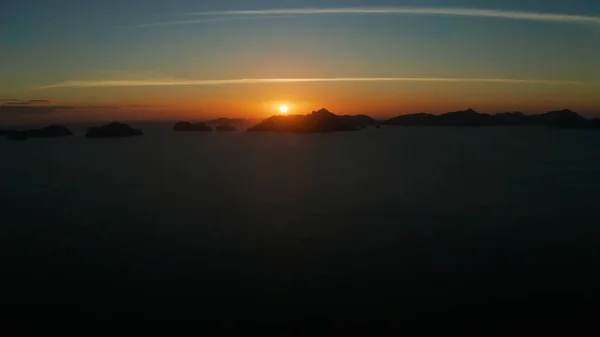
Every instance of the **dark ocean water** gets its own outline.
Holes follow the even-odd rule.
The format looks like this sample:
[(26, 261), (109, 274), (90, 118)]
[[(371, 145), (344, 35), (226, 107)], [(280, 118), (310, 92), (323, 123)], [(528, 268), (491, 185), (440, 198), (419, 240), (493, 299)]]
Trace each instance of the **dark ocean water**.
[(538, 315), (552, 318), (576, 311), (581, 319), (593, 314), (600, 271), (600, 131), (535, 128), (382, 128), (353, 133), (310, 135), (240, 133), (232, 134), (181, 134), (170, 132), (168, 126), (144, 126), (145, 136), (130, 139), (88, 140), (80, 133), (64, 139), (33, 139), (22, 142), (0, 141), (0, 264), (2, 268), (2, 302), (11, 309), (7, 317), (105, 317), (184, 318), (301, 326), (317, 322), (334, 324), (392, 322), (456, 315), (458, 319), (496, 324), (501, 321), (526, 320)]

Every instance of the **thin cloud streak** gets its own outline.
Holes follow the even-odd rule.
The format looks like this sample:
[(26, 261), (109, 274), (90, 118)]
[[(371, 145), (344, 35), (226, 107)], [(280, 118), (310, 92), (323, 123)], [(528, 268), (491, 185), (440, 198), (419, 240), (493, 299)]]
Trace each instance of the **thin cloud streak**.
[(476, 17), (484, 17), (504, 19), (536, 21), (591, 24), (600, 24), (600, 17), (559, 13), (530, 12), (526, 11), (516, 11), (493, 9), (459, 8), (414, 7), (354, 7), (352, 8), (317, 8), (295, 9), (279, 9), (245, 10), (217, 11), (205, 12), (187, 13), (192, 15), (213, 16), (238, 16), (257, 15), (266, 16), (289, 15), (308, 15), (331, 14), (402, 14), (425, 15), (465, 16)]
[(332, 82), (430, 82), (453, 83), (495, 83), (518, 84), (570, 85), (590, 85), (595, 83), (588, 83), (579, 81), (561, 80), (523, 79), (497, 78), (420, 78), (398, 77), (382, 77), (378, 78), (280, 78), (246, 79), (208, 80), (111, 80), (89, 81), (67, 81), (49, 85), (37, 89), (68, 88), (87, 88), (110, 87), (134, 87), (157, 86), (210, 86), (233, 85), (270, 84)]
[[(221, 17), (190, 20), (171, 21), (161, 22), (142, 24), (133, 25), (132, 27), (140, 28), (157, 27), (164, 26), (185, 25), (207, 23), (216, 22), (235, 21), (243, 19), (248, 20), (252, 20), (263, 19), (269, 17), (273, 17), (273, 15), (246, 16), (239, 16), (229, 16)], [(277, 17), (286, 17), (290, 15), (277, 15)]]

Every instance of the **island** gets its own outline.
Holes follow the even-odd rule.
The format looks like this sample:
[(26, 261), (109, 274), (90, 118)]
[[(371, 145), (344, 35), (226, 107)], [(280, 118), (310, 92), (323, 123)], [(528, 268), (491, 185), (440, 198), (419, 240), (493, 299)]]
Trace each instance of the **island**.
[(285, 132), (306, 134), (307, 133), (321, 133), (332, 132), (355, 131), (360, 130), (360, 126), (366, 122), (370, 122), (371, 118), (366, 119), (364, 115), (352, 116), (339, 116), (325, 109), (322, 109), (307, 115), (279, 115), (273, 116), (265, 120), (248, 130), (252, 132)]
[(21, 131), (14, 130), (10, 130), (6, 133), (7, 139), (12, 140), (25, 140), (29, 138), (51, 138), (64, 137), (74, 135), (69, 129), (64, 126), (60, 125), (51, 125), (46, 127), (38, 129), (33, 129)]
[(98, 127), (89, 127), (85, 136), (88, 138), (118, 138), (136, 136), (143, 135), (143, 132), (139, 129), (133, 128), (127, 124), (118, 122), (114, 122)]
[(418, 126), (522, 126), (541, 126), (563, 128), (596, 128), (600, 127), (600, 122), (597, 118), (589, 120), (577, 113), (568, 109), (552, 111), (540, 114), (527, 115), (520, 112), (508, 112), (491, 115), (478, 112), (472, 109), (461, 111), (450, 112), (439, 115), (426, 113), (418, 113), (402, 115), (395, 117), (384, 122), (385, 125)]
[(235, 128), (239, 131), (240, 130), (247, 130), (251, 126), (259, 122), (260, 120), (241, 118), (232, 118), (222, 117), (205, 121), (204, 123), (216, 130), (217, 127), (223, 125), (229, 125)]
[(368, 115), (360, 114), (358, 115), (346, 115), (340, 116), (341, 119), (347, 121), (345, 122), (356, 126), (361, 129), (363, 129), (369, 126), (376, 126), (380, 123)]
[(13, 132), (17, 132), (17, 130), (13, 129), (0, 129), (0, 135), (6, 135)]
[(213, 131), (211, 127), (204, 123), (177, 122), (173, 127), (173, 131), (184, 132), (209, 132)]
[(223, 118), (219, 118), (206, 121), (205, 123), (211, 125), (224, 125), (226, 124), (236, 126), (244, 125), (250, 122), (249, 121), (249, 120), (242, 118), (229, 118), (221, 117)]
[(219, 125), (216, 127), (216, 131), (219, 132), (234, 132), (238, 131), (238, 129), (231, 125), (225, 124), (223, 125)]

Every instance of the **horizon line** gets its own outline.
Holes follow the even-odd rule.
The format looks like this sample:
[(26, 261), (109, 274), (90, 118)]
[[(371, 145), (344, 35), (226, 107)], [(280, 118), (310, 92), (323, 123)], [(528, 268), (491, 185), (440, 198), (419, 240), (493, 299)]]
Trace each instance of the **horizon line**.
[[(481, 17), (504, 19), (534, 21), (591, 24), (600, 24), (600, 16), (571, 14), (567, 13), (556, 13), (529, 11), (494, 9), (470, 8), (448, 7), (424, 7), (402, 6), (393, 6), (391, 7), (355, 7), (321, 8), (298, 8), (276, 9), (240, 10), (208, 11), (204, 12), (194, 12), (184, 13), (189, 15), (212, 16), (247, 16), (256, 15), (267, 16), (290, 15), (311, 15), (334, 14), (399, 14), (432, 15), (460, 16)], [(186, 21), (176, 21), (142, 25), (144, 26), (177, 24), (190, 24), (204, 22), (207, 20), (190, 20)]]
[(164, 80), (109, 80), (83, 81), (71, 80), (39, 87), (36, 89), (72, 88), (118, 87), (170, 86), (211, 86), (234, 85), (264, 84), (307, 83), (330, 82), (417, 82), (466, 83), (470, 82), (475, 83), (539, 84), (552, 85), (575, 85), (579, 86), (594, 85), (598, 83), (593, 83), (571, 80), (518, 79), (512, 78), (450, 78), (396, 77), (335, 77), (333, 78), (269, 78), (235, 79), (207, 80), (203, 79), (195, 80), (178, 80), (174, 79)]

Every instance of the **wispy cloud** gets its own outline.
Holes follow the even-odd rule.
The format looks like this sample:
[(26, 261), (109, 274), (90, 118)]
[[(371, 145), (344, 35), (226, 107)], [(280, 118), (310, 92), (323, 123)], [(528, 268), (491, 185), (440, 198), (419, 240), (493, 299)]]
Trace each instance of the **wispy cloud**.
[[(66, 105), (41, 105), (19, 104), (7, 104), (5, 105), (0, 105), (0, 117), (5, 116), (41, 115), (67, 111), (81, 112), (90, 111), (114, 110), (119, 108), (119, 106), (107, 105), (90, 105), (86, 106)], [(20, 103), (28, 103), (26, 102), (17, 102)]]
[[(242, 16), (239, 15), (233, 15), (235, 16), (216, 17), (191, 20), (185, 20), (171, 21), (150, 23), (133, 25), (133, 27), (143, 28), (148, 27), (172, 26), (177, 25), (185, 25), (206, 23), (217, 22), (240, 20), (240, 19), (251, 20), (262, 19), (268, 17), (272, 17), (273, 15)], [(277, 15), (280, 16), (288, 16), (286, 15)]]
[(112, 110), (119, 109), (119, 107), (118, 106), (108, 105), (92, 105), (90, 106), (84, 106), (76, 107), (77, 109), (81, 109), (100, 110)]
[(22, 102), (16, 101), (14, 102), (9, 102), (4, 104), (7, 105), (29, 105), (33, 103), (26, 101)]
[(0, 108), (0, 116), (15, 116), (30, 115), (49, 114), (66, 110), (71, 110), (76, 107), (70, 106), (42, 106), (20, 105), (2, 105)]
[(147, 104), (135, 104), (131, 105), (126, 105), (120, 106), (123, 108), (134, 109), (138, 109), (157, 108), (162, 108), (167, 107), (170, 105), (165, 105), (151, 104), (153, 105)]
[(7, 99), (3, 100), (0, 100), (0, 101), (4, 101), (8, 102), (3, 104), (7, 105), (36, 105), (50, 103), (50, 101), (48, 100), (27, 100), (21, 101), (14, 99)]
[(157, 86), (209, 86), (232, 85), (271, 84), (321, 82), (441, 82), (456, 83), (460, 82), (483, 83), (533, 84), (558, 85), (593, 85), (596, 83), (591, 83), (578, 81), (564, 80), (526, 79), (502, 78), (432, 78), (410, 77), (376, 77), (372, 78), (360, 77), (346, 77), (342, 78), (269, 78), (247, 79), (202, 80), (178, 80), (174, 79), (166, 80), (110, 80), (88, 81), (70, 81), (62, 82), (41, 87), (38, 89), (67, 88), (86, 88), (109, 87), (134, 87)]
[(248, 16), (257, 15), (266, 16), (289, 15), (309, 15), (332, 14), (371, 14), (436, 15), (457, 16), (484, 17), (504, 19), (555, 22), (593, 24), (600, 24), (600, 17), (596, 16), (577, 15), (571, 14), (504, 10), (496, 9), (456, 8), (430, 7), (353, 7), (351, 8), (315, 8), (293, 9), (277, 9), (243, 10), (217, 11), (189, 13), (188, 14), (207, 16)]

